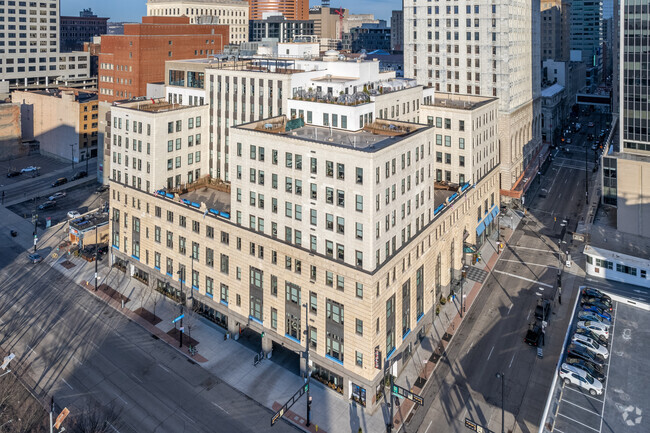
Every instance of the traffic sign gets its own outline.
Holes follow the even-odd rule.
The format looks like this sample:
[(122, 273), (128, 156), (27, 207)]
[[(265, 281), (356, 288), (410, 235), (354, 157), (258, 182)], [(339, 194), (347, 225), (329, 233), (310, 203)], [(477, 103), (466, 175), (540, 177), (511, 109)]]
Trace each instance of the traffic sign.
[(465, 418), (465, 427), (478, 433), (494, 433), (494, 432), (484, 427), (477, 424), (471, 420), (467, 418)]
[(175, 323), (180, 320), (184, 318), (184, 314), (182, 314), (176, 318), (172, 320), (172, 323)]
[(59, 429), (62, 423), (68, 415), (70, 411), (69, 411), (66, 406), (58, 416), (56, 419), (56, 422), (54, 426), (57, 429)]
[(414, 402), (423, 406), (424, 404), (423, 398), (419, 395), (413, 393), (408, 390), (397, 385), (393, 384), (392, 387), (392, 394), (398, 397), (406, 398)]
[(297, 400), (309, 390), (309, 382), (306, 382), (291, 398), (288, 402), (283, 405), (273, 416), (271, 422), (271, 426), (273, 426), (286, 412), (290, 408), (294, 405)]

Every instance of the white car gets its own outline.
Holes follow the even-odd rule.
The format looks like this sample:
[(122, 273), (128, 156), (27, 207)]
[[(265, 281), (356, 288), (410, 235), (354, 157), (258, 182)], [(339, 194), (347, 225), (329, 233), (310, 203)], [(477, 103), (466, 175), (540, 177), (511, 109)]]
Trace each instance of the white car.
[(586, 371), (576, 366), (565, 363), (562, 363), (559, 374), (566, 385), (571, 384), (575, 385), (589, 392), (592, 396), (601, 395), (603, 392), (603, 386), (601, 382), (594, 378)]
[(601, 336), (605, 338), (605, 339), (609, 339), (609, 326), (605, 323), (590, 321), (579, 321), (576, 327), (589, 330), (600, 337)]
[(57, 200), (67, 196), (65, 195), (68, 195), (64, 192), (57, 192), (49, 197), (48, 200), (52, 201), (53, 200)]
[(68, 218), (73, 219), (75, 219), (81, 217), (81, 215), (78, 211), (72, 210), (67, 213)]
[(39, 170), (38, 169), (38, 167), (34, 166), (30, 166), (23, 168), (21, 171), (21, 173), (25, 173), (35, 171)]
[(605, 360), (609, 357), (609, 352), (605, 347), (601, 345), (591, 338), (580, 334), (574, 334), (572, 338), (572, 342), (577, 345), (580, 345), (586, 348), (595, 353), (602, 355)]

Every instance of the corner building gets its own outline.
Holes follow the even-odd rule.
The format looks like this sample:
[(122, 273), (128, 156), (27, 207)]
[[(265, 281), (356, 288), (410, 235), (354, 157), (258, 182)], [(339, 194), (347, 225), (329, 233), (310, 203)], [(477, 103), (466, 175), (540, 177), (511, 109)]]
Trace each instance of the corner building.
[[(266, 355), (282, 349), (299, 354), (310, 343), (310, 366), (313, 376), (347, 399), (354, 399), (372, 411), (377, 410), (385, 372), (398, 373), (434, 317), (436, 304), (458, 281), (463, 266), (463, 243), (475, 243), (479, 226), (499, 211), (498, 164), (475, 182), (442, 189), (435, 181), (435, 129), (425, 125), (370, 117), (366, 103), (348, 107), (350, 117), (333, 119), (323, 103), (301, 101), (298, 109), (312, 112), (312, 123), (306, 124), (303, 117), (281, 115), (234, 126), (230, 130), (233, 151), (230, 157), (231, 185), (227, 185), (209, 176), (188, 175), (195, 167), (196, 136), (191, 146), (187, 139), (196, 131), (198, 115), (203, 129), (206, 106), (154, 110), (160, 102), (143, 101), (114, 106), (112, 123), (127, 127), (118, 131), (123, 146), (113, 146), (116, 164), (124, 160), (122, 171), (131, 175), (111, 174), (111, 262), (168, 296), (191, 304), (196, 311), (228, 330), (236, 339), (241, 331), (257, 337)], [(135, 165), (142, 181), (132, 182), (133, 162), (124, 161), (126, 152), (144, 161)], [(144, 158), (164, 162), (161, 169), (150, 170)], [(292, 355), (304, 373), (306, 365), (299, 355)], [(303, 335), (309, 319), (310, 335)]]

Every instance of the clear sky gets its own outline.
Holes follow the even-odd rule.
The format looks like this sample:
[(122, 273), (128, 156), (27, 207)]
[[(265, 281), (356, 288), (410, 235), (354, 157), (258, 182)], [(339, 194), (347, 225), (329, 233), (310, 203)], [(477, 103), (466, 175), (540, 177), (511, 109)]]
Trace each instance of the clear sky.
[[(71, 16), (77, 16), (80, 10), (84, 8), (91, 8), (96, 15), (103, 17), (109, 17), (111, 21), (120, 21), (141, 22), (141, 17), (146, 15), (146, 0), (60, 0), (62, 15)], [(374, 13), (376, 18), (382, 19), (386, 19), (390, 26), (391, 10), (401, 9), (402, 0), (355, 0), (351, 6), (351, 2), (342, 0), (330, 0), (331, 7), (345, 7), (350, 9), (352, 13)], [(310, 5), (321, 5), (321, 0), (310, 0)]]

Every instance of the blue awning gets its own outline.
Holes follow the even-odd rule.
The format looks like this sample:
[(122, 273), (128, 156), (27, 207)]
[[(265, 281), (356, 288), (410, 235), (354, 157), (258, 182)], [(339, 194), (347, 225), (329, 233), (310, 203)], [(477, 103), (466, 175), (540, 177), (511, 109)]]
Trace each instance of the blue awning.
[(491, 215), (494, 217), (496, 217), (500, 212), (499, 207), (495, 205), (491, 211)]
[(493, 219), (493, 215), (490, 213), (486, 215), (483, 221), (483, 223), (487, 226), (491, 223)]
[(478, 236), (480, 236), (485, 229), (485, 225), (482, 221), (477, 227), (476, 231)]

